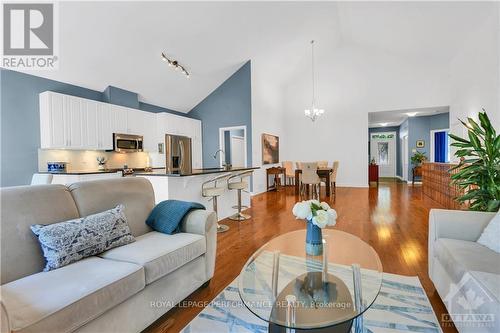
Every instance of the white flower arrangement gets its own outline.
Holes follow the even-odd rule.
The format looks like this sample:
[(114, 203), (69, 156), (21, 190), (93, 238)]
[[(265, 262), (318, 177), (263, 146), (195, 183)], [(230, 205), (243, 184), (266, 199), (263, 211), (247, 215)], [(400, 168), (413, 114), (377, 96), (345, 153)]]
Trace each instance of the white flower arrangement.
[(308, 201), (297, 202), (294, 206), (292, 212), (297, 219), (305, 219), (311, 221), (315, 225), (321, 228), (325, 228), (327, 226), (334, 226), (336, 223), (337, 215), (336, 211), (329, 206), (326, 202), (321, 202), (321, 203), (317, 200), (306, 200)]

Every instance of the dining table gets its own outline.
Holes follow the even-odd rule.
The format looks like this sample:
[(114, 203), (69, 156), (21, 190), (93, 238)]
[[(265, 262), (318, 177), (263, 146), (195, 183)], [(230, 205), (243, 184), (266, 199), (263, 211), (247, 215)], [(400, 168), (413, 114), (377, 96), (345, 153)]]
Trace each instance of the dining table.
[[(330, 190), (331, 184), (330, 177), (333, 171), (333, 168), (328, 167), (326, 168), (318, 168), (317, 171), (318, 176), (322, 179), (325, 179), (326, 185), (326, 194), (329, 198), (331, 190), (331, 188)], [(295, 194), (298, 195), (300, 190), (300, 185), (299, 183), (300, 179), (300, 175), (303, 171), (300, 169), (296, 169), (295, 172)]]

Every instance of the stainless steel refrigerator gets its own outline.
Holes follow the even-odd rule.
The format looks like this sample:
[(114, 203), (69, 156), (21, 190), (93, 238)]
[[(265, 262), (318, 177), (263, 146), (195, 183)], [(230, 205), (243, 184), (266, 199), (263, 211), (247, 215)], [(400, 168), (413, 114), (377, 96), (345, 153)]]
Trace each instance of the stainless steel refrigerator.
[(192, 173), (192, 157), (191, 138), (184, 136), (166, 134), (165, 137), (166, 172), (169, 173), (187, 175)]

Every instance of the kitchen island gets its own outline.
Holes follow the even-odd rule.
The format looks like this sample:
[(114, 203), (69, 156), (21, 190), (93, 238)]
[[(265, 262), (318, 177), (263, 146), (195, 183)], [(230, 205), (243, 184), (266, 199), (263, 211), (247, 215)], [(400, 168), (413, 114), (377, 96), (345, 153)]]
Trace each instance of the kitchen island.
[[(154, 169), (150, 172), (142, 172), (140, 171), (135, 173), (135, 177), (144, 177), (150, 181), (154, 189), (156, 204), (164, 200), (171, 199), (198, 202), (203, 204), (208, 210), (212, 210), (212, 201), (208, 198), (202, 196), (202, 184), (209, 180), (219, 176), (225, 175), (229, 176), (243, 172), (258, 169), (258, 167), (239, 167), (237, 168), (218, 168), (194, 169), (188, 174), (168, 173), (165, 168), (158, 169)], [(221, 220), (230, 216), (237, 211), (231, 207), (237, 204), (237, 191), (227, 189), (227, 180), (222, 181), (218, 181), (217, 186), (226, 188), (226, 190), (218, 199), (218, 219)], [(250, 193), (242, 192), (242, 205), (250, 207)], [(211, 184), (206, 186), (212, 187), (215, 185)]]

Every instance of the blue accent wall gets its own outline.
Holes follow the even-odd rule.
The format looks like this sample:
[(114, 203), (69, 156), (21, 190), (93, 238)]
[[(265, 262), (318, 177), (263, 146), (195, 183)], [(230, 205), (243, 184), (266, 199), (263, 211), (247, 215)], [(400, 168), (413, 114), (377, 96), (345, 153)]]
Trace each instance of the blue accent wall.
[(189, 117), (189, 115), (185, 113), (166, 108), (146, 103), (142, 102), (139, 102), (139, 109), (145, 111), (155, 113), (159, 113), (164, 112), (173, 114), (186, 117)]
[[(0, 108), (1, 146), (0, 165), (1, 169), (0, 180), (0, 187), (29, 184), (33, 173), (38, 172), (38, 150), (40, 146), (39, 103), (39, 94), (45, 91), (52, 91), (103, 102), (109, 101), (122, 105), (116, 101), (128, 103), (126, 106), (137, 105), (139, 109), (150, 112), (167, 112), (187, 116), (187, 114), (145, 103), (131, 101), (131, 97), (137, 94), (113, 87), (109, 93), (97, 91), (57, 81), (10, 70), (0, 69)], [(113, 99), (113, 91), (118, 99)]]
[(39, 101), (39, 93), (49, 90), (102, 102), (102, 96), (101, 92), (22, 73), (9, 70), (1, 69), (0, 73), (1, 93), (0, 111), (1, 127), (1, 169), (0, 186), (8, 186), (29, 184), (33, 173), (38, 172), (38, 150), (40, 146)]
[(103, 93), (103, 98), (104, 102), (108, 103), (122, 106), (137, 109), (139, 109), (139, 105), (138, 94), (133, 92), (112, 86), (108, 86)]
[[(412, 167), (410, 159), (414, 150), (424, 153), (430, 161), (430, 130), (445, 129), (449, 128), (449, 112), (436, 115), (430, 116), (412, 117), (408, 118), (408, 142), (409, 164), (408, 176), (411, 180), (412, 174)], [(416, 142), (423, 139), (425, 144), (423, 148), (416, 148)]]
[(219, 167), (219, 159), (214, 159), (212, 154), (219, 149), (219, 128), (225, 127), (246, 125), (247, 157), (247, 163), (252, 166), (252, 135), (251, 112), (251, 63), (248, 61), (214, 91), (188, 113), (188, 116), (202, 121), (203, 155), (203, 167)]
[(370, 143), (371, 139), (371, 134), (373, 133), (390, 132), (396, 132), (396, 175), (402, 177), (402, 168), (401, 153), (402, 155), (401, 147), (400, 130), (399, 126), (393, 126), (389, 127), (385, 127), (369, 128), (369, 146), (368, 144), (369, 160), (370, 158), (371, 153), (370, 151), (371, 147)]

